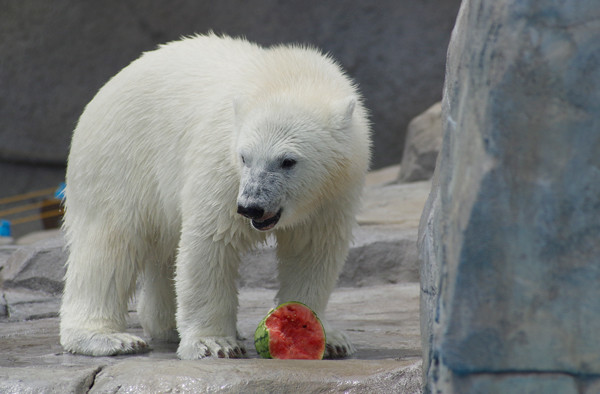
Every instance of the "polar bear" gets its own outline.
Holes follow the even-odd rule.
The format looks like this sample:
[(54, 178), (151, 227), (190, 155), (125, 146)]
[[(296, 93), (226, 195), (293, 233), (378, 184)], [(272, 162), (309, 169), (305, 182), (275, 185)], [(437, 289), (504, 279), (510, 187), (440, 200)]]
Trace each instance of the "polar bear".
[[(243, 357), (246, 352), (236, 328), (238, 302), (236, 283), (241, 255), (271, 234), (276, 239), (280, 287), (275, 302), (301, 301), (322, 316), (348, 251), (355, 215), (370, 158), (370, 127), (357, 88), (332, 59), (311, 48), (296, 46), (261, 47), (246, 40), (211, 34), (185, 38), (144, 54), (112, 78), (87, 105), (75, 129), (68, 161), (64, 227), (69, 253), (61, 312), (60, 334), (62, 346), (69, 352), (98, 356), (141, 352), (149, 349), (146, 340), (125, 332), (128, 300), (132, 297), (138, 274), (144, 279), (137, 309), (145, 335), (153, 340), (179, 341), (177, 355), (182, 359)], [(355, 351), (347, 336), (325, 322), (328, 357), (343, 357)]]

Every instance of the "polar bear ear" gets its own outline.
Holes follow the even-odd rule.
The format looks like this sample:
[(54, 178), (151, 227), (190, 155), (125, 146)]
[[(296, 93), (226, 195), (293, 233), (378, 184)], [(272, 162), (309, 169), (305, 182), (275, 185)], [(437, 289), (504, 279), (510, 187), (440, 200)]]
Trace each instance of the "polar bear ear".
[(333, 103), (333, 126), (338, 129), (341, 130), (348, 128), (350, 126), (356, 103), (356, 99), (354, 96), (350, 96), (343, 99), (337, 101)]

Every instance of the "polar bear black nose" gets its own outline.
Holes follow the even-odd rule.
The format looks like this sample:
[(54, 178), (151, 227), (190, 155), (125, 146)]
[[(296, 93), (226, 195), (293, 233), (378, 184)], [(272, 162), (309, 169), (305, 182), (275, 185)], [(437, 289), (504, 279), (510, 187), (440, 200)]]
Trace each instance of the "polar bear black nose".
[(238, 213), (248, 218), (253, 219), (259, 219), (263, 217), (264, 215), (264, 209), (263, 209), (258, 206), (254, 205), (248, 206), (246, 207), (242, 205), (238, 205), (237, 213)]

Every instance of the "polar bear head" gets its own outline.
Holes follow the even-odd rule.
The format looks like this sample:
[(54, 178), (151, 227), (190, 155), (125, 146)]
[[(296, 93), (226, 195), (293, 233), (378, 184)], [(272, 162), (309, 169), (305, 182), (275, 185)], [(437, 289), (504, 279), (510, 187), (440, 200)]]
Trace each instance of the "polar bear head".
[(334, 198), (351, 179), (346, 170), (356, 154), (352, 127), (356, 101), (353, 96), (327, 102), (320, 98), (300, 100), (296, 97), (283, 96), (268, 101), (246, 106), (235, 103), (236, 130), (235, 151), (240, 171), (239, 188), (237, 212), (250, 219), (254, 228), (263, 231), (272, 230), (275, 226), (286, 227), (308, 220), (325, 201)]

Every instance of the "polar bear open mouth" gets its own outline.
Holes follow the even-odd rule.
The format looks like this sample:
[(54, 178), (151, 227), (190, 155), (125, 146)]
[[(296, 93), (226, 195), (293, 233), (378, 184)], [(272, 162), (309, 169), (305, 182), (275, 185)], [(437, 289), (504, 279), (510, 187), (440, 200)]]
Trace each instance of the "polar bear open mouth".
[(281, 217), (282, 209), (280, 209), (276, 214), (261, 221), (254, 219), (251, 222), (253, 227), (258, 230), (262, 231), (266, 231), (271, 229), (276, 225), (280, 218)]

